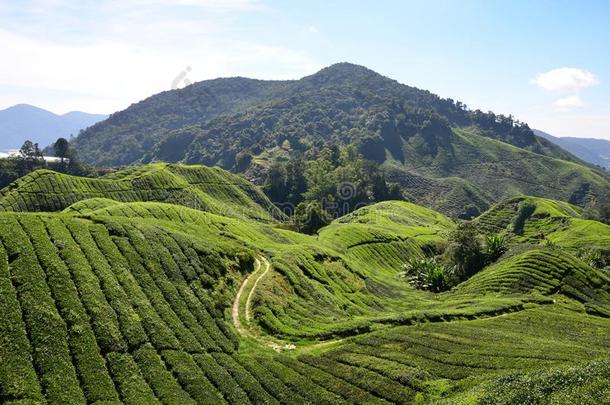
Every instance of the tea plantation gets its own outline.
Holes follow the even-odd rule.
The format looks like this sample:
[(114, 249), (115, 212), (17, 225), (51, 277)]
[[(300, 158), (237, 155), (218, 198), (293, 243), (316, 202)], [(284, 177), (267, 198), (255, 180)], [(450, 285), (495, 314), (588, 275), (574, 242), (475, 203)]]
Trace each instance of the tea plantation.
[(406, 202), (386, 202), (369, 206), (338, 219), (314, 236), (293, 233), (263, 194), (244, 180), (219, 169), (159, 164), (131, 168), (99, 179), (76, 178), (45, 171), (32, 173), (0, 192), (0, 364), (0, 402), (10, 404), (169, 404), (444, 403), (473, 404), (610, 403), (610, 269), (592, 265), (581, 253), (583, 248), (610, 249), (610, 226), (582, 218), (580, 209), (566, 203), (524, 196), (503, 201), (474, 221), (483, 229), (506, 236), (510, 248), (499, 259), (448, 292), (434, 293), (413, 288), (401, 275), (404, 262), (442, 246), (457, 224), (440, 213)]

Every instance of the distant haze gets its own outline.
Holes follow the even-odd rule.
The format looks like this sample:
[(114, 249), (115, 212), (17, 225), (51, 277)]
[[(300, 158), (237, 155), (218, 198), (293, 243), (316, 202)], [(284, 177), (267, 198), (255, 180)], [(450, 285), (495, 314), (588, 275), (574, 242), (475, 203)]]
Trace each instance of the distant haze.
[(581, 159), (589, 163), (601, 166), (610, 169), (610, 142), (609, 140), (574, 137), (557, 137), (539, 130), (534, 130), (535, 134), (544, 138), (556, 144)]
[(39, 144), (42, 149), (54, 142), (60, 137), (69, 138), (71, 134), (77, 136), (80, 130), (88, 127), (99, 121), (106, 119), (107, 115), (85, 113), (76, 111), (58, 115), (51, 112), (31, 105), (21, 104), (0, 111), (0, 151), (20, 148), (24, 141), (29, 140)]

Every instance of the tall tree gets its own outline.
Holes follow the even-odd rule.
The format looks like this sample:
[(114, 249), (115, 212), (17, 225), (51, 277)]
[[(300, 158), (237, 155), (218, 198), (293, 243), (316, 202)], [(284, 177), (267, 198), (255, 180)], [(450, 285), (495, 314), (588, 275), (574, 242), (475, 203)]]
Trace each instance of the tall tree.
[(54, 147), (55, 155), (61, 159), (61, 163), (64, 163), (64, 161), (68, 153), (69, 147), (69, 142), (64, 138), (60, 138), (55, 142)]
[(36, 150), (37, 148), (33, 142), (29, 140), (26, 140), (20, 149), (19, 153), (21, 158), (28, 160), (34, 159), (36, 156)]
[(274, 203), (285, 203), (287, 199), (287, 192), (286, 188), (287, 174), (285, 166), (278, 162), (273, 163), (268, 172), (266, 180), (264, 184), (263, 189)]
[(288, 190), (290, 203), (297, 204), (303, 200), (302, 194), (307, 191), (307, 181), (305, 174), (307, 168), (304, 160), (301, 154), (293, 154), (288, 162), (286, 167), (287, 175), (287, 179), (286, 186)]

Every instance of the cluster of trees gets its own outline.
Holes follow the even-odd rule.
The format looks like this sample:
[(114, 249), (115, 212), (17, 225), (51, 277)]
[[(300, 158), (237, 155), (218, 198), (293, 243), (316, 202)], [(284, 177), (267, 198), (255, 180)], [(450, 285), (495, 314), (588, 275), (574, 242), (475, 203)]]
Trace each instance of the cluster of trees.
[(88, 176), (94, 173), (92, 169), (84, 164), (80, 161), (76, 152), (71, 146), (67, 139), (63, 138), (59, 138), (52, 147), (55, 155), (59, 160), (55, 162), (45, 161), (43, 153), (38, 144), (28, 140), (24, 142), (17, 156), (0, 159), (0, 188), (4, 188), (17, 179), (35, 170), (46, 168), (56, 171), (69, 174), (83, 176)]
[(318, 154), (316, 158), (307, 161), (302, 153), (295, 151), (287, 161), (275, 161), (269, 169), (264, 182), (263, 189), (272, 201), (287, 214), (293, 217), (296, 229), (308, 233), (313, 233), (326, 224), (333, 218), (337, 218), (368, 204), (380, 201), (402, 199), (402, 195), (398, 186), (387, 182), (382, 171), (375, 162), (363, 159), (356, 145), (340, 147), (336, 144), (330, 143), (314, 153)]
[(477, 273), (486, 266), (497, 261), (507, 250), (507, 243), (504, 237), (497, 235), (482, 235), (473, 222), (462, 222), (449, 236), (448, 245), (436, 248), (431, 255), (424, 257), (414, 257), (408, 260), (404, 267), (403, 275), (407, 278), (408, 282), (417, 288), (438, 292), (446, 291)]

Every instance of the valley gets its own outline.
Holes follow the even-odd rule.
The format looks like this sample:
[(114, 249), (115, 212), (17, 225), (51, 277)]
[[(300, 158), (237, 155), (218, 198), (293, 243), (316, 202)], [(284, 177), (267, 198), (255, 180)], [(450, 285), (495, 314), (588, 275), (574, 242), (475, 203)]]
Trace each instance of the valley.
[[(413, 287), (402, 274), (409, 257), (424, 257), (446, 244), (459, 224), (439, 212), (405, 201), (387, 201), (367, 206), (337, 219), (311, 236), (291, 231), (285, 219), (259, 190), (223, 169), (165, 164), (129, 168), (93, 180), (43, 171), (35, 172), (0, 192), (0, 257), (1, 359), (0, 397), (4, 403), (361, 403), (501, 403), (578, 402), (585, 398), (610, 398), (610, 334), (610, 272), (582, 252), (585, 247), (604, 254), (610, 243), (610, 226), (582, 217), (582, 209), (569, 203), (524, 196), (504, 200), (474, 220), (482, 234), (502, 234), (508, 247), (500, 257), (448, 291), (436, 293)], [(528, 205), (527, 216), (519, 213)]]

